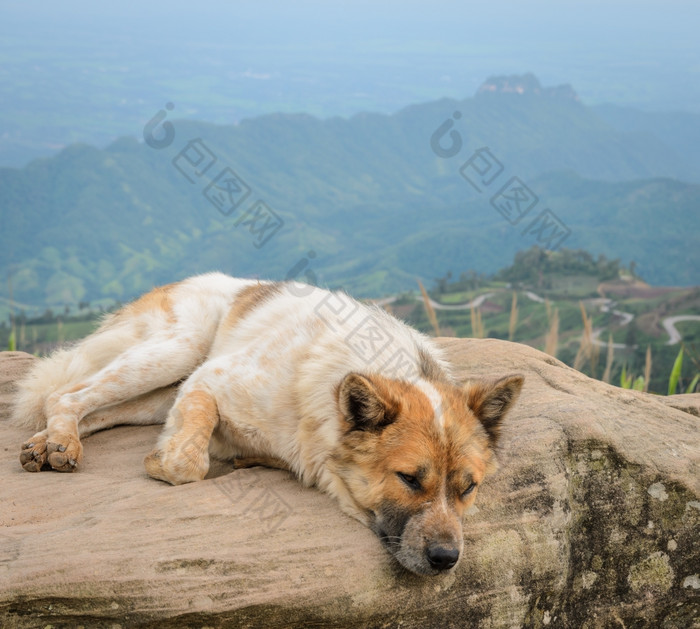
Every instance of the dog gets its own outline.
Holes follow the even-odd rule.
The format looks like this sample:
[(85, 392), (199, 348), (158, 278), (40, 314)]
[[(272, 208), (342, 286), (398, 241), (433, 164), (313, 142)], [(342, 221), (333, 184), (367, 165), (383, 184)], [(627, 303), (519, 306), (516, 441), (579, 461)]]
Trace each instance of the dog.
[(402, 567), (420, 575), (434, 575), (454, 568), (463, 549), (462, 514), (472, 505), (483, 478), (496, 467), (494, 452), (502, 420), (517, 398), (524, 380), (519, 374), (458, 385), (440, 349), (428, 338), (380, 308), (358, 302), (346, 294), (290, 282), (264, 282), (211, 273), (157, 288), (105, 318), (98, 330), (74, 346), (39, 361), (19, 384), (13, 412), (14, 422), (40, 431), (21, 446), (20, 461), (25, 470), (35, 472), (47, 469), (70, 472), (82, 463), (81, 437), (121, 424), (166, 424), (153, 451), (144, 459), (148, 476), (176, 485), (205, 479), (211, 457), (233, 461), (236, 467), (262, 465), (290, 470), (305, 485), (314, 486), (336, 498), (342, 510), (369, 526)]

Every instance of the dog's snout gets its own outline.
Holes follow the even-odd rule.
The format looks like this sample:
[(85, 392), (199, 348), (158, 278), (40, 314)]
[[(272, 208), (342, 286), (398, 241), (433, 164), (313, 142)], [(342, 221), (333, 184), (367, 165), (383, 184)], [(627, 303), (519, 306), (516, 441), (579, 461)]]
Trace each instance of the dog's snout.
[(427, 548), (427, 558), (432, 568), (439, 570), (447, 570), (453, 567), (458, 561), (460, 552), (459, 549), (451, 547), (436, 546), (432, 546)]

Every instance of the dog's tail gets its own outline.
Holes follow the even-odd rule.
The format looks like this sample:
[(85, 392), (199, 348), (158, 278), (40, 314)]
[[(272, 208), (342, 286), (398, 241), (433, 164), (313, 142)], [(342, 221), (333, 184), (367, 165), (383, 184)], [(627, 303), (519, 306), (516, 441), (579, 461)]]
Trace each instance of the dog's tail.
[(36, 360), (28, 373), (17, 382), (17, 390), (14, 396), (10, 421), (14, 426), (31, 428), (37, 431), (44, 429), (47, 423), (46, 404), (51, 394), (79, 383), (98, 371), (123, 351), (128, 337), (114, 329), (112, 316), (108, 316), (98, 331), (71, 348), (57, 350), (49, 357)]

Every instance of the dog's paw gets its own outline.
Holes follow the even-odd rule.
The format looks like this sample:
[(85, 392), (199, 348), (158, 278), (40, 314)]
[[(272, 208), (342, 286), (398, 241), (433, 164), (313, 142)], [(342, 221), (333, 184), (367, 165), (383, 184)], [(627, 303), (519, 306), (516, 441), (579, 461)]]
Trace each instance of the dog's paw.
[(33, 436), (30, 440), (22, 444), (20, 455), (20, 463), (25, 470), (31, 472), (38, 472), (49, 467), (47, 460), (47, 431), (42, 431)]
[(203, 453), (186, 448), (175, 449), (171, 446), (165, 450), (155, 449), (143, 460), (147, 474), (153, 478), (165, 481), (173, 485), (177, 485), (202, 480), (207, 474), (209, 467), (209, 461), (207, 453)]
[(61, 434), (59, 435), (52, 435), (51, 440), (47, 442), (46, 447), (48, 458), (48, 462), (53, 469), (62, 472), (73, 472), (82, 460), (83, 447), (78, 438), (70, 435)]
[(154, 479), (170, 482), (165, 473), (162, 462), (163, 453), (161, 450), (155, 449), (145, 457), (144, 464), (147, 474)]

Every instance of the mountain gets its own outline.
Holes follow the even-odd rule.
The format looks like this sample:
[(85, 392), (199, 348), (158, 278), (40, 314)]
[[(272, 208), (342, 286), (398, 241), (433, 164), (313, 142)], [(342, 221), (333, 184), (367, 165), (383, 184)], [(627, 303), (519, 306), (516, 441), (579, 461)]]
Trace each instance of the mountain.
[(673, 149), (685, 162), (678, 175), (682, 179), (698, 182), (698, 173), (700, 173), (700, 114), (679, 111), (675, 112), (645, 112), (632, 108), (608, 104), (592, 107), (595, 113), (618, 132), (634, 135), (639, 138), (644, 137), (649, 140), (650, 150), (661, 141), (664, 145)]
[[(28, 308), (99, 300), (128, 299), (156, 284), (216, 268), (237, 275), (283, 278), (293, 276), (346, 287), (359, 294), (374, 295), (413, 287), (416, 275), (428, 280), (449, 270), (495, 271), (509, 262), (517, 250), (542, 243), (528, 225), (547, 208), (569, 232), (566, 245), (637, 262), (638, 272), (649, 281), (678, 284), (699, 283), (700, 186), (674, 180), (684, 168), (676, 150), (658, 140), (652, 151), (647, 137), (615, 129), (593, 110), (580, 103), (571, 88), (542, 88), (534, 77), (525, 76), (520, 91), (517, 77), (491, 78), (474, 98), (458, 101), (448, 99), (412, 106), (391, 115), (368, 114), (322, 120), (306, 115), (269, 115), (228, 126), (173, 120), (172, 143), (159, 149), (132, 138), (122, 138), (103, 150), (83, 145), (72, 145), (53, 158), (33, 161), (23, 169), (0, 169), (0, 274), (13, 276), (14, 300)], [(520, 223), (512, 226), (489, 201), (514, 176), (538, 197), (537, 207)], [(480, 193), (459, 172), (466, 165), (479, 166), (485, 154), (501, 165), (486, 175)], [(226, 181), (239, 207), (224, 214), (214, 204)], [(439, 157), (434, 149), (450, 154), (458, 136), (462, 149), (450, 157)], [(157, 146), (165, 131), (159, 125), (150, 142)], [(250, 207), (259, 212), (257, 222), (251, 220)], [(259, 234), (267, 219), (269, 230)]]

